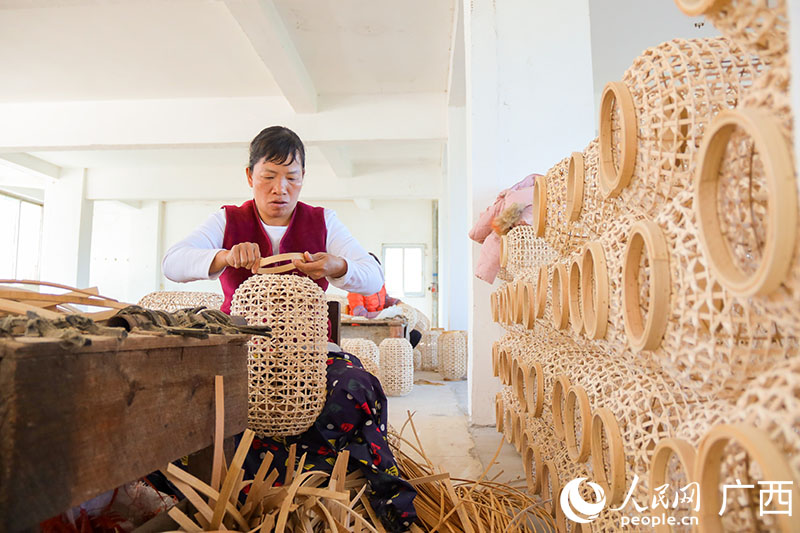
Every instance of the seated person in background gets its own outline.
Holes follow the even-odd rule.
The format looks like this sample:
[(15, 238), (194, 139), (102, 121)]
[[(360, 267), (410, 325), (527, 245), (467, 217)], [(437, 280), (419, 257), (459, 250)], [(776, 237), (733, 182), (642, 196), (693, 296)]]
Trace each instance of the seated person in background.
[[(399, 316), (400, 312), (386, 316), (388, 315), (382, 311), (402, 303), (400, 299), (393, 298), (388, 295), (384, 284), (377, 293), (366, 296), (358, 293), (350, 292), (347, 297), (349, 310), (349, 314), (353, 316), (359, 316), (369, 318), (390, 318), (394, 316)], [(422, 335), (420, 331), (414, 329), (409, 334), (409, 339), (412, 347), (416, 347), (420, 340)], [(369, 253), (379, 265), (381, 264), (379, 259), (371, 252)]]
[[(213, 214), (187, 237), (169, 249), (163, 260), (162, 269), (167, 278), (179, 282), (220, 278), (225, 300), (221, 310), (229, 314), (232, 296), (236, 288), (259, 269), (261, 258), (279, 253), (303, 252), (303, 259), (292, 261), (297, 271), (282, 274), (307, 276), (325, 290), (329, 283), (344, 290), (370, 294), (383, 284), (383, 273), (331, 210), (298, 202), (305, 174), (305, 148), (299, 137), (287, 128), (276, 126), (262, 130), (251, 142), (246, 176), (254, 197), (239, 206), (229, 205)], [(416, 516), (413, 503), (416, 493), (412, 486), (399, 477), (395, 460), (387, 442), (387, 400), (378, 380), (364, 370), (355, 356), (338, 351), (337, 347), (328, 352), (326, 404), (313, 426), (301, 435), (280, 438), (256, 437), (244, 461), (245, 478), (252, 480), (267, 450), (274, 455), (273, 463), (283, 479), (291, 445), (297, 445), (297, 459), (303, 454), (308, 455), (304, 467), (331, 472), (331, 456), (345, 450), (350, 450), (349, 470), (360, 469), (371, 485), (367, 493), (371, 504), (386, 529), (393, 532), (405, 531)]]

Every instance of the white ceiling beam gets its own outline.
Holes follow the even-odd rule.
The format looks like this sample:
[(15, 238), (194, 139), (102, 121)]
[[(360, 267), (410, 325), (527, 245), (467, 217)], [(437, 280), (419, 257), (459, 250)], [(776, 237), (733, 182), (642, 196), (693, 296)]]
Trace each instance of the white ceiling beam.
[[(86, 199), (93, 200), (139, 201), (144, 200), (200, 200), (219, 201), (221, 206), (224, 199), (250, 198), (253, 194), (247, 184), (243, 168), (224, 166), (200, 166), (196, 167), (114, 168), (87, 169)], [(325, 165), (307, 168), (300, 200), (319, 200), (367, 198), (374, 199), (405, 198), (432, 199), (440, 197), (441, 169), (436, 165), (421, 165), (397, 166), (376, 170), (347, 179), (340, 179), (333, 175)]]
[(58, 166), (26, 153), (14, 152), (0, 153), (0, 165), (6, 166), (12, 168), (17, 171), (27, 174), (50, 179), (58, 179), (62, 169)]
[(225, 0), (225, 5), (238, 23), (291, 106), (298, 113), (315, 113), (317, 109), (317, 91), (275, 5), (273, 0)]
[(346, 148), (341, 146), (326, 143), (322, 143), (317, 146), (330, 165), (333, 171), (337, 177), (342, 178), (352, 177), (354, 174), (354, 167), (352, 159), (348, 156)]
[(0, 104), (0, 115), (3, 119), (3, 126), (0, 130), (0, 152), (28, 152), (62, 150), (83, 150), (204, 146), (222, 146), (248, 142), (263, 128), (277, 123), (295, 130), (306, 143), (402, 140), (443, 140), (447, 138), (446, 125), (447, 102), (445, 93), (411, 93), (407, 94), (340, 96), (320, 98), (320, 111), (315, 114), (296, 114), (281, 97), (265, 97), (81, 102)]

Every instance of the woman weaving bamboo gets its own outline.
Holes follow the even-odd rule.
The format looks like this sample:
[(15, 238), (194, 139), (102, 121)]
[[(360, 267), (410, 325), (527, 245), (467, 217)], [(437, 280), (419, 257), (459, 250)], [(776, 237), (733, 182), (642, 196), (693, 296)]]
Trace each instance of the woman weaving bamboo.
[[(239, 206), (224, 206), (187, 237), (170, 248), (163, 260), (162, 269), (167, 278), (179, 282), (220, 278), (224, 296), (223, 311), (229, 312), (233, 294), (237, 287), (260, 268), (260, 259), (278, 253), (301, 252), (304, 258), (293, 261), (295, 268), (325, 290), (329, 283), (345, 291), (372, 295), (382, 287), (384, 280), (380, 267), (355, 239), (331, 210), (311, 206), (298, 201), (305, 175), (305, 149), (299, 137), (287, 128), (275, 126), (263, 130), (251, 141), (247, 181), (253, 191), (253, 198)], [(328, 353), (327, 398), (322, 413), (311, 428), (299, 436), (283, 438), (255, 438), (245, 463), (246, 475), (253, 477), (266, 450), (275, 454), (274, 465), (285, 468), (289, 447), (294, 444), (307, 455), (306, 464), (330, 472), (331, 464), (326, 460), (339, 451), (350, 450), (350, 466), (360, 468), (369, 482), (371, 504), (387, 528), (393, 531), (404, 531), (416, 518), (413, 505), (414, 489), (397, 476), (397, 466), (386, 441), (387, 403), (378, 379), (363, 370), (355, 355), (332, 351)]]

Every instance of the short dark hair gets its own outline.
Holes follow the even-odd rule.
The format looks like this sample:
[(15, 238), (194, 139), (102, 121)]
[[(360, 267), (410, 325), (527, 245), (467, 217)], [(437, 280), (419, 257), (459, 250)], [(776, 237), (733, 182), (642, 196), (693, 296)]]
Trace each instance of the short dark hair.
[(262, 130), (250, 143), (249, 156), (249, 168), (252, 172), (254, 166), (265, 157), (268, 162), (280, 164), (291, 164), (298, 157), (303, 169), (305, 168), (305, 151), (303, 143), (297, 134), (284, 126), (272, 126)]

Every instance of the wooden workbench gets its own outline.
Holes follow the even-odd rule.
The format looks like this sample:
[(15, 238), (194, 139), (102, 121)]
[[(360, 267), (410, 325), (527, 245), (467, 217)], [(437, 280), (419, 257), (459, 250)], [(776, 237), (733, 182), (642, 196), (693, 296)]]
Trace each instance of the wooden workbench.
[(391, 319), (349, 319), (343, 318), (341, 322), (341, 338), (364, 338), (372, 341), (379, 345), (382, 340), (386, 338), (396, 338), (407, 337), (406, 324), (404, 320), (395, 318)]
[(247, 335), (213, 335), (204, 340), (172, 336), (131, 335), (121, 341), (108, 337), (91, 337), (92, 345), (72, 351), (63, 349), (54, 339), (32, 338), (0, 339), (0, 531), (20, 531), (104, 492), (166, 466), (169, 462), (213, 444), (214, 421), (214, 375), (224, 375), (226, 437), (244, 431), (247, 419)]

